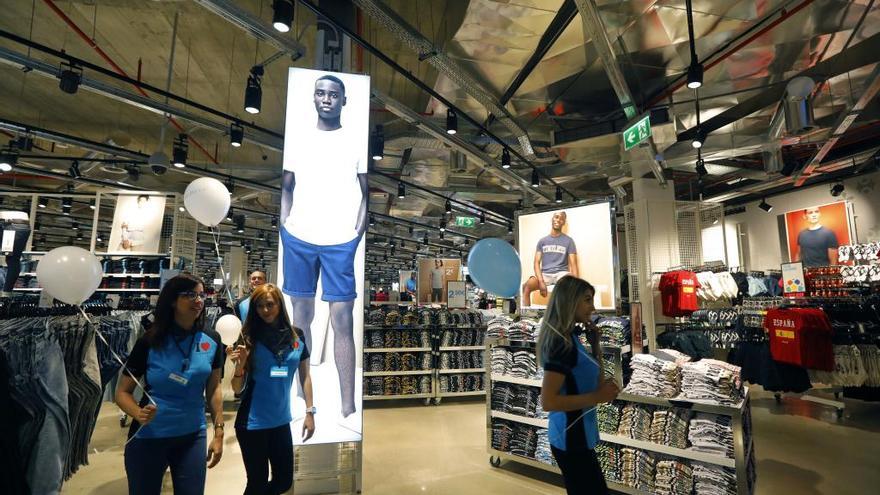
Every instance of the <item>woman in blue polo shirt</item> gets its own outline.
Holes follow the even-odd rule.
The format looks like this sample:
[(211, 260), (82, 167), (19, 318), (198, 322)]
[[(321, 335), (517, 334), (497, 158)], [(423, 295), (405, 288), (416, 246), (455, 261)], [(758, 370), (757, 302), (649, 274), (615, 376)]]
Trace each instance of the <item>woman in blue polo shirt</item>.
[[(601, 376), (602, 354), (599, 339), (599, 329), (591, 323), (595, 290), (587, 281), (571, 276), (565, 276), (558, 281), (552, 294), (541, 326), (537, 347), (539, 361), (545, 370), (541, 392), (543, 410), (550, 411), (548, 435), (553, 455), (563, 475), (568, 495), (604, 494), (608, 491), (601, 468), (594, 450), (599, 438), (597, 417), (595, 407), (601, 403), (612, 402), (619, 392), (618, 384)], [(578, 336), (584, 329), (592, 351), (592, 356), (579, 341)]]
[[(215, 466), (222, 457), (224, 428), (220, 384), (224, 355), (219, 334), (204, 328), (204, 286), (200, 279), (184, 273), (169, 280), (162, 289), (154, 312), (155, 321), (145, 335), (137, 341), (126, 363), (131, 376), (124, 374), (117, 389), (116, 402), (122, 410), (134, 419), (125, 450), (125, 467), (128, 480), (128, 493), (132, 495), (156, 495), (160, 493), (164, 473), (170, 467), (175, 495), (199, 495), (204, 493), (206, 468)], [(147, 392), (139, 405), (132, 396), (136, 383), (132, 376), (143, 382)], [(206, 402), (213, 421), (212, 441), (208, 447), (205, 416)]]
[[(272, 495), (284, 493), (293, 485), (293, 448), (291, 428), (291, 388), (295, 374), (298, 370), (306, 404), (302, 433), (305, 442), (314, 434), (314, 415), (316, 411), (312, 401), (312, 386), (309, 370), (309, 353), (301, 330), (293, 327), (289, 321), (281, 292), (276, 285), (266, 284), (256, 288), (250, 298), (250, 310), (242, 328), (242, 338), (244, 345), (236, 347), (231, 356), (236, 365), (232, 381), (233, 390), (242, 396), (235, 423), (236, 433), (241, 449), (247, 477), (246, 495)], [(273, 477), (269, 481), (269, 466)]]

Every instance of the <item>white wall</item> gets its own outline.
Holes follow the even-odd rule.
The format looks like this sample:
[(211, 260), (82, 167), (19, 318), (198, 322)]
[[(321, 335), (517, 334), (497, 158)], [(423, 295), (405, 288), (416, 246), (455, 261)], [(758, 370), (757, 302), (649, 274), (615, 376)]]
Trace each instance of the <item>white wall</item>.
[(780, 243), (777, 216), (789, 211), (819, 204), (824, 204), (845, 199), (854, 205), (856, 240), (860, 242), (880, 241), (880, 172), (844, 180), (846, 190), (839, 198), (834, 198), (829, 194), (830, 184), (794, 189), (790, 192), (766, 198), (775, 209), (769, 214), (758, 208), (759, 201), (748, 203), (744, 213), (726, 217), (726, 223), (732, 227), (741, 222), (748, 237), (748, 248), (749, 270), (778, 269), (783, 260), (783, 248)]

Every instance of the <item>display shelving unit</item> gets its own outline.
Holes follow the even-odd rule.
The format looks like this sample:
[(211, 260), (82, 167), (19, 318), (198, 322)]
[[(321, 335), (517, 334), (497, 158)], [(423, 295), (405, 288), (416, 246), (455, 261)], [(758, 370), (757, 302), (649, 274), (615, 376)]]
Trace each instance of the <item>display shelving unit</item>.
[[(440, 369), (441, 355), (445, 352), (468, 351), (485, 351), (485, 345), (453, 346), (440, 346), (442, 336), (444, 331), (471, 330), (477, 330), (485, 333), (486, 327), (481, 325), (423, 325), (403, 326), (365, 325), (364, 331), (380, 331), (384, 330), (399, 331), (430, 331), (431, 346), (407, 347), (386, 347), (376, 348), (364, 347), (365, 361), (368, 354), (377, 353), (416, 353), (427, 352), (431, 353), (431, 369), (400, 371), (395, 370), (375, 371), (364, 371), (363, 375), (365, 379), (372, 377), (411, 376), (423, 376), (427, 375), (431, 377), (431, 388), (429, 393), (386, 395), (369, 395), (365, 386), (363, 399), (368, 401), (381, 400), (420, 399), (427, 405), (433, 402), (438, 405), (443, 397), (453, 397), (481, 396), (486, 394), (485, 387), (485, 367), (445, 369)], [(441, 376), (450, 376), (463, 374), (479, 374), (483, 377), (484, 389), (471, 391), (441, 391), (440, 382)]]
[[(678, 448), (600, 431), (600, 441), (641, 450), (668, 458), (681, 459), (734, 469), (737, 477), (737, 494), (742, 495), (751, 494), (748, 476), (748, 466), (750, 458), (754, 454), (750, 431), (749, 404), (748, 388), (744, 400), (737, 406), (728, 406), (717, 404), (650, 397), (621, 393), (616, 400), (621, 402), (642, 404), (659, 407), (684, 409), (730, 417), (734, 443), (734, 457)], [(548, 419), (523, 416), (492, 409), (491, 389), (496, 382), (507, 383), (540, 388), (541, 380), (521, 378), (489, 372), (487, 376), (487, 448), (490, 464), (498, 468), (503, 460), (512, 461), (556, 473), (560, 473), (557, 466), (535, 459), (492, 448), (492, 422), (494, 418), (527, 425), (537, 428), (548, 428)], [(612, 480), (606, 480), (610, 489), (622, 493), (644, 495), (648, 493)], [(487, 359), (490, 359), (491, 349), (496, 346), (507, 346), (512, 343), (506, 339), (492, 339), (487, 342)], [(526, 347), (529, 342), (515, 341), (517, 347)], [(625, 347), (617, 348), (619, 356), (629, 350)]]

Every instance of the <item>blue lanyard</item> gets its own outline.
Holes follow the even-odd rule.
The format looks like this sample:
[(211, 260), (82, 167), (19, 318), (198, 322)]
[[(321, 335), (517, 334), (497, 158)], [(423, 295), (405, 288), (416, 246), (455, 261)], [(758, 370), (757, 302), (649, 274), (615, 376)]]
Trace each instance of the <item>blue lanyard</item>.
[(194, 351), (196, 344), (196, 332), (190, 336), (191, 340), (189, 347), (189, 354), (185, 353), (183, 349), (177, 339), (172, 335), (172, 339), (176, 347), (180, 353), (183, 358), (181, 368), (181, 372), (186, 372), (188, 369), (191, 361), (191, 357)]

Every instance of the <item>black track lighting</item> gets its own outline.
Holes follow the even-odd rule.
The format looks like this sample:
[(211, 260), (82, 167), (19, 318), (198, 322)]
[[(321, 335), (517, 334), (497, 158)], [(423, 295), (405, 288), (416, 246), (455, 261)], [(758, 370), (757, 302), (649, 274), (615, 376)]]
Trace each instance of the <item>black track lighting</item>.
[(705, 134), (702, 129), (703, 128), (698, 128), (696, 134), (691, 143), (693, 148), (698, 149), (702, 148), (706, 138)]
[(555, 195), (555, 203), (561, 203), (563, 200), (563, 193), (561, 187), (557, 186), (556, 188)]
[(414, 233), (414, 228), (411, 224), (408, 229), (408, 233), (411, 235), (415, 234)]
[(96, 206), (94, 202), (93, 201), (89, 203), (89, 206), (91, 210), (95, 210), (96, 208)]
[(18, 157), (18, 153), (14, 149), (10, 148), (6, 148), (0, 152), (0, 172), (8, 172), (12, 170), (17, 163)]
[(531, 186), (534, 187), (538, 187), (540, 184), (540, 176), (537, 170), (538, 169), (533, 169), (531, 179)]
[(485, 212), (480, 212), (480, 214), (479, 221), (481, 225), (484, 225), (486, 222), (486, 217)]
[(371, 137), (370, 146), (370, 151), (372, 159), (376, 161), (382, 160), (384, 157), (384, 133), (382, 125), (377, 125), (375, 130)]
[(709, 174), (705, 166), (704, 160), (702, 159), (700, 150), (698, 148), (697, 159), (695, 165), (695, 169), (697, 174), (699, 178), (700, 178)]
[(446, 123), (447, 133), (453, 135), (457, 133), (458, 127), (457, 113), (451, 108), (447, 110), (447, 114)]
[(513, 226), (511, 222), (508, 222), (507, 226), (508, 230), (508, 234), (512, 234), (513, 232)]
[(237, 122), (233, 122), (230, 126), (230, 144), (234, 147), (239, 147), (242, 145), (244, 134), (244, 130), (242, 126)]
[(691, 58), (687, 74), (687, 87), (691, 89), (696, 89), (702, 87), (703, 77), (703, 66), (699, 62), (696, 52), (695, 45), (695, 39), (693, 23), (693, 17), (692, 0), (686, 0), (686, 17), (688, 30), (690, 54)]
[(288, 32), (291, 28), (294, 16), (294, 5), (292, 1), (288, 0), (275, 0), (273, 3), (273, 27), (278, 31), (284, 33)]
[(173, 166), (177, 168), (185, 168), (186, 166), (188, 155), (188, 136), (184, 133), (180, 133), (173, 144), (172, 161)]
[(439, 238), (442, 240), (444, 239), (445, 235), (445, 229), (442, 229), (439, 234)]
[(277, 229), (278, 227), (278, 217), (272, 217), (271, 222), (271, 226), (273, 229)]
[(429, 242), (429, 239), (427, 234), (425, 234), (423, 238), (423, 244), (426, 246), (428, 246)]
[(72, 198), (67, 197), (62, 199), (62, 211), (64, 215), (69, 215), (72, 207)]
[(691, 89), (696, 89), (701, 87), (703, 82), (703, 71), (704, 69), (702, 64), (692, 62), (687, 71), (687, 87)]
[(83, 240), (83, 233), (80, 231), (79, 231), (76, 236), (76, 240), (80, 241)]
[(758, 206), (759, 208), (767, 213), (768, 213), (772, 212), (773, 206), (768, 203), (767, 202), (765, 197)]
[(402, 182), (398, 182), (398, 184), (397, 191), (398, 189), (397, 195), (399, 199), (403, 199), (406, 197), (406, 193), (405, 184)]
[(264, 69), (262, 65), (256, 65), (251, 68), (246, 85), (245, 95), (244, 110), (251, 114), (256, 114), (260, 113), (261, 109), (262, 92), (261, 85), (262, 78), (264, 74)]
[(126, 167), (126, 171), (130, 180), (134, 182), (138, 182), (140, 175), (140, 170), (138, 166), (134, 165)]
[(38, 203), (37, 203), (39, 208), (46, 208), (48, 203), (48, 199), (44, 197), (39, 197), (38, 199)]
[(501, 162), (501, 166), (505, 169), (509, 169), (511, 166), (511, 158), (509, 150), (505, 147), (502, 151)]
[(453, 210), (451, 201), (447, 199), (445, 203), (445, 213), (447, 214), (451, 214)]
[(445, 213), (441, 218), (439, 225), (439, 229), (441, 233), (445, 231), (446, 230), (446, 226), (447, 220)]
[(77, 91), (82, 78), (82, 69), (74, 64), (66, 63), (62, 63), (62, 70), (60, 76), (59, 88), (66, 93), (71, 94), (75, 94)]
[(231, 205), (227, 211), (226, 220), (232, 222), (234, 217), (233, 211), (233, 207)]
[(79, 162), (75, 160), (71, 163), (71, 164), (69, 168), (69, 174), (72, 178), (77, 179), (82, 176), (81, 175), (79, 168)]
[(837, 183), (832, 186), (830, 190), (830, 194), (834, 197), (838, 197), (839, 196), (843, 193), (845, 189), (845, 185), (841, 182), (842, 183)]

